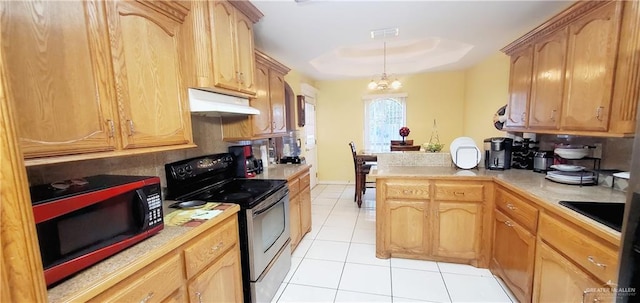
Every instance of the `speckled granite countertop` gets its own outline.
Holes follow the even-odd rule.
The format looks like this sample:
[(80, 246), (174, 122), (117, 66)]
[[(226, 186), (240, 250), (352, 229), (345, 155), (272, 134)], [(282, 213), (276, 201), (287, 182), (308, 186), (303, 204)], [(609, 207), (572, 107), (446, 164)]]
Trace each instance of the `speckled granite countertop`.
[[(108, 279), (116, 276), (124, 270), (131, 270), (140, 269), (154, 261), (153, 255), (167, 253), (185, 243), (205, 230), (239, 211), (239, 206), (232, 204), (224, 204), (215, 209), (225, 210), (221, 214), (195, 227), (182, 227), (166, 226), (157, 234), (102, 261), (78, 273), (67, 280), (48, 290), (48, 302), (66, 302), (85, 301), (79, 298), (86, 292), (90, 292), (98, 285)], [(166, 207), (175, 201), (165, 200), (162, 205), (166, 215), (174, 210)]]
[(370, 174), (377, 178), (400, 177), (429, 177), (476, 180), (494, 180), (498, 183), (532, 199), (542, 207), (562, 213), (564, 217), (572, 217), (588, 224), (610, 238), (620, 240), (620, 233), (613, 229), (558, 204), (561, 200), (578, 201), (609, 202), (625, 203), (626, 199), (626, 193), (608, 187), (600, 186), (584, 186), (560, 184), (545, 179), (545, 174), (535, 172), (528, 170), (521, 170), (513, 169), (501, 171), (495, 171), (483, 169), (462, 170), (454, 167), (398, 166), (390, 166), (386, 167), (379, 167)]
[(271, 164), (264, 169), (263, 173), (259, 174), (254, 178), (259, 179), (279, 179), (286, 180), (290, 177), (295, 175), (301, 172), (306, 169), (310, 168), (310, 164)]

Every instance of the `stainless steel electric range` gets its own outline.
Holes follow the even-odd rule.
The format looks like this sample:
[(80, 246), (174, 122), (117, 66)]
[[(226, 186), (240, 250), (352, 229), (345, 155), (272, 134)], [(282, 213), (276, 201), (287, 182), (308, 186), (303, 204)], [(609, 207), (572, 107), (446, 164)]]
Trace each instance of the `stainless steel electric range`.
[(184, 202), (192, 201), (222, 202), (239, 204), (241, 208), (239, 215), (239, 232), (243, 277), (243, 289), (245, 302), (270, 302), (289, 270), (291, 265), (289, 214), (289, 191), (285, 180), (270, 180), (234, 178), (236, 160), (228, 152), (188, 159), (165, 165), (168, 192), (165, 198)]

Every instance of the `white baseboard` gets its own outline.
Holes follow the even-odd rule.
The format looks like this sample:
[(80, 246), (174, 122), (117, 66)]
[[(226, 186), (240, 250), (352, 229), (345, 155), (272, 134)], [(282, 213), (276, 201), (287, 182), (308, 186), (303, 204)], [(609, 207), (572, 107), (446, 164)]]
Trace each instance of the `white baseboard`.
[(321, 185), (346, 185), (355, 184), (352, 182), (342, 180), (334, 181), (322, 180), (324, 181), (318, 181), (318, 184)]

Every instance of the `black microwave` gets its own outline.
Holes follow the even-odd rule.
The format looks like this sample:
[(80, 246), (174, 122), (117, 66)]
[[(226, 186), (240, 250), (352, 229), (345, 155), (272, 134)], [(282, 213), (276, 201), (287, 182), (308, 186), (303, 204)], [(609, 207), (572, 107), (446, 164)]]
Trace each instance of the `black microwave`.
[(164, 227), (160, 181), (159, 177), (108, 175), (99, 175), (30, 187), (33, 210), (46, 284), (50, 286), (73, 274), (98, 262), (159, 232)]

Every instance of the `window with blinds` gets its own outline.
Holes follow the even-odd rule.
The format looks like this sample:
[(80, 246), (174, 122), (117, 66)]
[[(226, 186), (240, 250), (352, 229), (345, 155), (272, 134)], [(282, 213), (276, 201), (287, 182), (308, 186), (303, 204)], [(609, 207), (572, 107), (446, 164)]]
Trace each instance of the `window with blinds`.
[(396, 94), (394, 95), (384, 95), (368, 96), (364, 98), (365, 107), (364, 132), (364, 149), (373, 152), (390, 151), (390, 140), (401, 140), (399, 133), (399, 129), (406, 124), (406, 94)]

